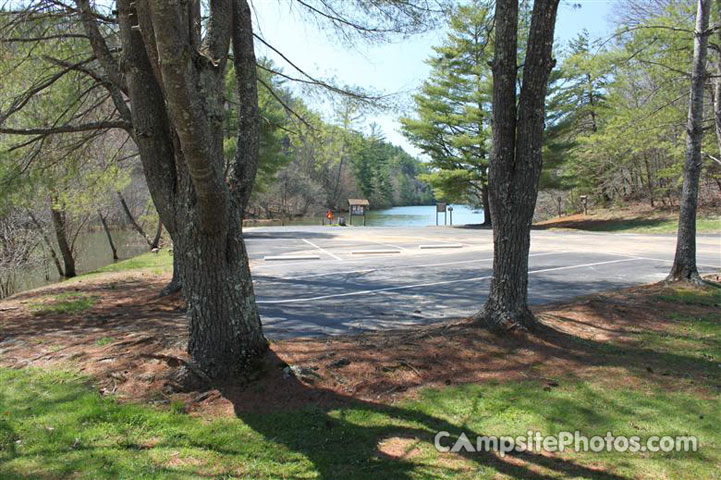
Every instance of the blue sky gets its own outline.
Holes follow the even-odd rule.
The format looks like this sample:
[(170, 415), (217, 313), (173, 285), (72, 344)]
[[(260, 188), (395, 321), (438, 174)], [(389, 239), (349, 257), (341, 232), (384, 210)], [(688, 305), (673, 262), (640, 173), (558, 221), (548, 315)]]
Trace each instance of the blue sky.
[[(428, 75), (429, 69), (424, 61), (432, 54), (431, 46), (441, 43), (445, 35), (444, 29), (382, 45), (348, 47), (326, 32), (321, 31), (314, 25), (306, 21), (297, 14), (297, 3), (286, 0), (250, 0), (255, 14), (255, 28), (270, 43), (297, 65), (313, 75), (325, 78), (334, 78), (337, 83), (361, 86), (388, 93), (400, 92), (399, 103), (409, 105), (410, 97)], [(561, 0), (556, 29), (556, 44), (565, 43), (584, 29), (588, 30), (594, 38), (606, 38), (612, 30), (611, 16), (618, 3), (614, 0)], [(372, 121), (379, 124), (388, 140), (402, 146), (411, 153), (418, 154), (417, 150), (411, 146), (398, 130), (399, 126), (397, 119), (400, 113), (392, 112), (380, 114), (370, 114), (357, 126), (364, 130)], [(258, 46), (258, 54), (272, 58), (290, 74), (292, 70), (275, 54), (262, 46)], [(310, 103), (322, 112), (329, 107)]]

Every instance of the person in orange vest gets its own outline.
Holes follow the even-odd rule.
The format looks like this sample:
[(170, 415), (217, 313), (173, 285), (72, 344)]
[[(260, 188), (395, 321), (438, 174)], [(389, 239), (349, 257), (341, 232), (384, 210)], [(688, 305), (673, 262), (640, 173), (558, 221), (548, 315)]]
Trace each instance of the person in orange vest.
[(332, 223), (334, 216), (333, 211), (329, 209), (327, 212), (326, 217), (329, 221), (331, 223)]

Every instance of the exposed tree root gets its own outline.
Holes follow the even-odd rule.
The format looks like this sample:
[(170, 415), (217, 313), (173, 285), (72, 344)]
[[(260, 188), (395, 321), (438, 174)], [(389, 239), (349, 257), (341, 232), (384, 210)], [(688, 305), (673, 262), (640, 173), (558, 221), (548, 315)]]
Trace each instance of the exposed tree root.
[(671, 272), (662, 283), (668, 284), (677, 283), (686, 283), (690, 285), (699, 286), (704, 286), (710, 283), (701, 278), (698, 272), (695, 270), (689, 272), (685, 271), (677, 272)]
[(484, 309), (475, 314), (472, 318), (474, 322), (494, 333), (503, 334), (513, 332), (520, 332), (535, 331), (538, 327), (538, 323), (531, 311), (527, 308), (512, 309), (500, 308), (498, 305), (494, 306), (487, 304)]
[(159, 297), (163, 297), (171, 295), (176, 293), (182, 291), (182, 284), (178, 279), (173, 278), (159, 293)]

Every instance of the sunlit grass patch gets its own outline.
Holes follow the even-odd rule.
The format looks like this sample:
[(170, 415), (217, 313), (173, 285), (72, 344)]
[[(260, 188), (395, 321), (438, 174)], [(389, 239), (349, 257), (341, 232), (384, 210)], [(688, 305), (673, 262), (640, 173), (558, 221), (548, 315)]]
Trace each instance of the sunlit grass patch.
[[(678, 226), (678, 218), (668, 218), (670, 219), (659, 220), (656, 224), (646, 225), (641, 222), (619, 222), (618, 225), (612, 227), (610, 230), (617, 231), (625, 231), (631, 233), (676, 233)], [(698, 233), (712, 233), (721, 231), (721, 217), (709, 216), (698, 216), (696, 223), (696, 229)]]
[(701, 217), (697, 218), (696, 226), (697, 232), (702, 233), (721, 232), (721, 217)]
[(116, 340), (112, 337), (101, 337), (94, 342), (98, 346), (105, 346), (115, 341)]
[[(603, 471), (630, 478), (648, 479), (663, 478), (685, 479), (714, 478), (720, 458), (721, 434), (718, 430), (719, 397), (705, 398), (690, 392), (669, 392), (652, 384), (640, 388), (611, 388), (606, 384), (559, 379), (558, 386), (548, 390), (541, 381), (499, 382), (422, 390), (416, 398), (388, 406), (360, 402), (328, 410), (310, 406), (302, 410), (265, 413), (240, 413), (238, 418), (203, 418), (186, 414), (179, 401), (162, 408), (119, 403), (99, 395), (82, 377), (63, 371), (18, 370), (0, 369), (0, 478), (156, 479), (233, 478), (273, 479), (281, 478), (424, 479), (526, 479), (530, 472), (541, 472), (549, 478), (608, 478)], [(652, 435), (696, 435), (700, 441), (701, 451), (651, 454), (564, 452), (558, 464), (534, 453), (517, 459), (477, 454), (447, 454), (436, 451), (432, 442), (437, 431), (449, 431), (451, 440), (464, 432), (473, 439), (477, 435), (525, 435), (529, 429), (550, 435), (577, 430), (588, 436), (607, 434), (648, 437)]]
[(148, 269), (158, 274), (172, 271), (173, 258), (171, 252), (164, 248), (156, 253), (150, 252), (145, 253), (120, 262), (109, 264), (96, 270), (91, 273), (121, 272), (135, 270)]
[[(711, 306), (717, 306), (721, 307), (721, 288), (716, 288), (712, 287), (706, 288), (684, 287), (674, 287), (670, 290), (662, 294), (658, 295), (659, 299), (665, 301), (679, 303), (686, 305)], [(721, 316), (721, 309), (718, 314)]]
[[(678, 224), (678, 215), (658, 214), (653, 213), (641, 215), (635, 212), (631, 213), (624, 217), (622, 213), (617, 216), (611, 213), (595, 215), (584, 219), (567, 221), (562, 218), (554, 219), (550, 221), (541, 223), (545, 228), (566, 230), (565, 229), (620, 233), (657, 234), (672, 234), (677, 232)], [(721, 217), (713, 215), (698, 215), (696, 222), (696, 231), (701, 234), (716, 233), (721, 232)]]
[(81, 313), (93, 307), (99, 300), (99, 296), (85, 294), (78, 292), (69, 292), (56, 295), (52, 297), (48, 298), (41, 302), (37, 302), (30, 304), (30, 309), (33, 315), (37, 316), (50, 315), (74, 314)]

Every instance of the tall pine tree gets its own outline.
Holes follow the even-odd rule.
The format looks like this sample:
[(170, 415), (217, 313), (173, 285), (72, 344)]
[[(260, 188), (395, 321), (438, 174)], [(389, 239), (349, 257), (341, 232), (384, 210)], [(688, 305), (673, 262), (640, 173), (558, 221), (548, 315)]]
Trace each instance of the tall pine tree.
[[(488, 43), (492, 25), (492, 14), (484, 3), (475, 0), (468, 5), (457, 6), (450, 18), (448, 35), (442, 46), (434, 47), (435, 55), (427, 61), (432, 67), (431, 75), (414, 98), (416, 110), (415, 118), (401, 118), (404, 133), (411, 142), (430, 157), (432, 170), (424, 179), (432, 185), (437, 198), (449, 201), (467, 203), (488, 208), (487, 193), (488, 146), (490, 136), (490, 112), (491, 72), (488, 64), (492, 50)], [(490, 224), (490, 215), (485, 214), (486, 222)]]

